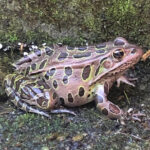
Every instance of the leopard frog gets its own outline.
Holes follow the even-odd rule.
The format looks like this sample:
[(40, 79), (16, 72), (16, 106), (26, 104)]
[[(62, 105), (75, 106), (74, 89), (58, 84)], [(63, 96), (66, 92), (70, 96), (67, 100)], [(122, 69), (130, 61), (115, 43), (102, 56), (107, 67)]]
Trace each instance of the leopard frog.
[(110, 42), (106, 42), (95, 46), (75, 47), (63, 46), (55, 45), (52, 47), (45, 47), (40, 49), (36, 49), (28, 55), (21, 59), (17, 61), (14, 65), (16, 69), (15, 73), (7, 75), (4, 80), (5, 91), (15, 105), (21, 109), (26, 111), (43, 115), (48, 117), (50, 116), (48, 112), (55, 113), (63, 112), (74, 113), (66, 109), (60, 109), (64, 106), (73, 107), (82, 105), (90, 102), (94, 100), (98, 109), (105, 115), (112, 119), (119, 118), (125, 114), (119, 107), (108, 100), (107, 97), (109, 90), (114, 82), (117, 81), (118, 87), (121, 81), (130, 85), (134, 86), (124, 74), (127, 69), (131, 67), (138, 62), (142, 55), (142, 49), (135, 45), (128, 43), (123, 37), (117, 37), (114, 41)]

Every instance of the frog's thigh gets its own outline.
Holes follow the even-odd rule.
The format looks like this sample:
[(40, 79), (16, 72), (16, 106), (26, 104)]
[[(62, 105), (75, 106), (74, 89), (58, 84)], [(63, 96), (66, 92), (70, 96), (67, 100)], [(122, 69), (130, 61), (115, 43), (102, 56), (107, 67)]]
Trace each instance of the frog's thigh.
[[(18, 107), (23, 110), (29, 112), (31, 112), (43, 115), (48, 117), (48, 115), (44, 112), (42, 110), (47, 110), (53, 109), (57, 107), (58, 105), (58, 97), (54, 90), (47, 86), (46, 88), (46, 85), (43, 80), (42, 82), (31, 80), (33, 79), (27, 78), (24, 81), (25, 77), (21, 75), (19, 75), (18, 79), (16, 75), (9, 75), (5, 80), (4, 82), (5, 90), (7, 94), (10, 98), (13, 103)], [(15, 81), (14, 79), (14, 77), (16, 77)], [(12, 81), (13, 79), (14, 81)], [(39, 109), (43, 109), (41, 110)]]
[(107, 100), (106, 94), (104, 89), (104, 85), (98, 85), (95, 92), (95, 99), (97, 106), (98, 109), (101, 110), (102, 113), (112, 119), (118, 119), (122, 116), (123, 112), (118, 106)]
[(37, 106), (36, 107), (45, 110), (43, 109), (48, 110), (53, 109), (58, 107), (58, 96), (55, 91), (55, 90), (49, 87), (48, 89), (44, 89), (46, 88), (40, 84), (40, 87), (37, 81), (37, 83), (33, 86), (32, 84), (30, 87), (30, 84), (28, 85), (23, 86), (21, 92), (21, 97), (22, 101), (23, 101), (31, 105)]

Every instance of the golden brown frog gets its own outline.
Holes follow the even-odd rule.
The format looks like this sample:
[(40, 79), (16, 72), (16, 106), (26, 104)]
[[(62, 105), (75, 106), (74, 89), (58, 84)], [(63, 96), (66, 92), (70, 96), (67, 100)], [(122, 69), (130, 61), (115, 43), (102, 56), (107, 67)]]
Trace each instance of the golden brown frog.
[(56, 45), (53, 47), (46, 47), (41, 49), (37, 49), (33, 52), (21, 59), (15, 64), (16, 70), (15, 74), (8, 74), (4, 80), (5, 89), (7, 94), (11, 99), (12, 102), (21, 109), (26, 111), (35, 113), (43, 115), (49, 117), (48, 111), (55, 113), (64, 112), (73, 113), (70, 111), (58, 109), (61, 105), (66, 106), (73, 107), (82, 105), (90, 102), (95, 100), (98, 109), (104, 114), (110, 118), (116, 118), (120, 119), (124, 114), (122, 110), (119, 107), (108, 100), (107, 97), (109, 90), (114, 82), (117, 81), (118, 85), (119, 85), (121, 81), (134, 86), (124, 75), (125, 71), (138, 62), (142, 55), (142, 49), (134, 45), (128, 43), (124, 38), (118, 37), (112, 42), (106, 42), (95, 46), (77, 47), (60, 46)]

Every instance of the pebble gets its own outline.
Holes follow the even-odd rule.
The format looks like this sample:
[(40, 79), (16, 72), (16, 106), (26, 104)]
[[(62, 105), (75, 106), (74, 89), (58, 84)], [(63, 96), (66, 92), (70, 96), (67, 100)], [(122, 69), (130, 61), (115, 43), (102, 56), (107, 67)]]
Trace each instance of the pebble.
[(142, 84), (139, 86), (140, 90), (145, 90), (147, 86), (146, 84)]
[(3, 49), (3, 51), (7, 51), (11, 49), (10, 45), (9, 47), (8, 45), (7, 47)]
[(64, 45), (61, 43), (57, 43), (58, 46), (62, 47)]
[(3, 47), (3, 46), (0, 42), (0, 49), (4, 48)]
[(20, 46), (21, 44), (19, 41), (18, 45)]
[(40, 149), (42, 150), (48, 150), (50, 149), (46, 146), (45, 146)]
[(24, 52), (23, 55), (26, 56), (29, 54), (26, 52)]
[(37, 49), (39, 47), (35, 45), (32, 45), (31, 48), (33, 49)]
[(46, 43), (43, 43), (42, 46), (46, 46)]

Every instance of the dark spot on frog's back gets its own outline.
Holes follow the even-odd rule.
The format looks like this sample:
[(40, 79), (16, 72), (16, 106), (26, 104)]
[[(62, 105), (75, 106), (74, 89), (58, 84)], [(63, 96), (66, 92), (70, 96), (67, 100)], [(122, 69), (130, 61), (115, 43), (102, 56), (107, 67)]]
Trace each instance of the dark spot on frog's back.
[(92, 53), (88, 52), (86, 53), (76, 54), (72, 56), (75, 58), (82, 58), (91, 56), (91, 54)]
[(91, 69), (90, 65), (87, 65), (83, 70), (82, 76), (83, 80), (85, 80), (89, 77), (91, 70)]
[(69, 51), (76, 49), (73, 47), (68, 46), (67, 49), (67, 50), (71, 50)]
[(69, 102), (73, 102), (73, 98), (71, 93), (69, 93), (68, 96), (68, 100)]
[(68, 83), (68, 76), (64, 76), (63, 79), (63, 83), (66, 84)]
[(58, 81), (54, 80), (53, 83), (54, 88), (56, 89), (58, 86), (57, 82)]
[(97, 45), (96, 46), (97, 49), (105, 48), (106, 47), (106, 43), (102, 43)]
[(72, 68), (70, 67), (65, 67), (65, 74), (68, 76), (72, 75)]
[(85, 46), (83, 47), (78, 47), (78, 50), (80, 51), (84, 51), (88, 48)]
[(53, 68), (51, 70), (50, 68), (49, 75), (49, 76), (53, 76), (56, 70), (57, 69)]
[(35, 70), (36, 68), (36, 64), (32, 64), (31, 66), (32, 70)]
[(46, 47), (45, 50), (47, 55), (50, 56), (53, 54), (53, 50), (50, 49), (52, 48)]
[(35, 49), (34, 52), (37, 56), (41, 56), (41, 50), (39, 49)]
[(62, 52), (61, 52), (58, 58), (59, 61), (61, 61), (65, 59), (66, 57), (67, 59), (68, 53)]
[(85, 92), (83, 87), (80, 87), (79, 90), (79, 95), (81, 98), (84, 94), (84, 92)]
[(100, 50), (96, 50), (96, 53), (100, 54), (104, 54), (105, 53), (105, 49), (98, 49)]
[(46, 64), (47, 60), (43, 60), (40, 65), (39, 69), (40, 69), (44, 68), (45, 64)]

